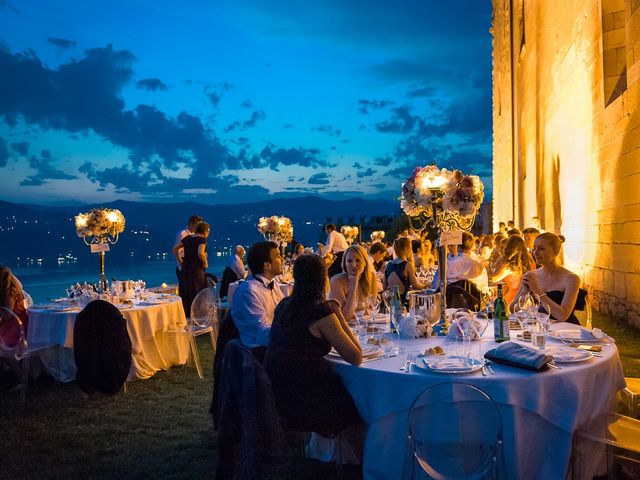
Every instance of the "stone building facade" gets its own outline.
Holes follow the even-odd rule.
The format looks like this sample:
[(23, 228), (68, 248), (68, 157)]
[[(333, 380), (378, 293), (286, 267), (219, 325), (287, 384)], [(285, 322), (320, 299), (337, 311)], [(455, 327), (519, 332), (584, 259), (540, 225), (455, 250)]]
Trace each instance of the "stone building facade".
[(594, 308), (640, 327), (640, 0), (493, 0), (493, 94), (494, 224), (514, 218), (516, 226), (528, 227), (537, 216), (543, 229), (563, 234), (566, 238), (564, 253), (565, 265), (580, 274)]

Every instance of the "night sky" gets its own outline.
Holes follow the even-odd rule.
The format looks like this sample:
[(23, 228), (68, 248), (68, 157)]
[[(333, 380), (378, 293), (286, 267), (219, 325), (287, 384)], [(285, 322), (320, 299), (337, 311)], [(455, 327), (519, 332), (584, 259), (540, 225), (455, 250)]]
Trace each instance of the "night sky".
[(491, 0), (320, 0), (144, 1), (54, 1), (0, 0), (0, 199), (13, 202), (55, 204), (124, 200), (173, 202), (191, 200), (206, 203), (257, 201), (279, 195), (293, 196), (318, 194), (337, 199), (356, 197), (396, 199), (402, 181), (416, 166), (433, 163), (483, 177), (487, 199), (491, 198)]

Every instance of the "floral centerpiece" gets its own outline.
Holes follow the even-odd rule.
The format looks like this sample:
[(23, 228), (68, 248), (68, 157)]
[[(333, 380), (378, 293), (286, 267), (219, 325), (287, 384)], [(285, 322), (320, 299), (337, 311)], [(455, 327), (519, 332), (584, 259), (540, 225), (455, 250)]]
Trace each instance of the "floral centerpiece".
[(107, 237), (115, 238), (125, 230), (125, 219), (122, 213), (116, 209), (96, 208), (86, 213), (80, 213), (75, 218), (75, 226), (78, 237), (85, 239), (92, 237), (94, 242), (100, 243), (106, 241)]
[[(451, 172), (445, 168), (441, 169), (434, 165), (423, 167), (416, 167), (411, 176), (402, 184), (401, 206), (406, 214), (412, 216), (425, 215), (430, 217), (433, 213), (432, 207), (435, 202), (440, 202), (444, 210), (458, 213), (462, 218), (471, 218), (475, 216), (484, 198), (484, 192), (483, 185), (479, 177), (474, 175), (465, 175), (457, 169)], [(441, 192), (442, 195), (435, 196), (434, 192)]]
[(357, 226), (355, 226), (343, 225), (341, 228), (341, 233), (344, 235), (350, 245), (357, 237), (359, 232), (359, 230)]
[(257, 227), (258, 231), (263, 235), (266, 240), (273, 241), (280, 243), (290, 243), (293, 238), (293, 227), (290, 219), (283, 216), (273, 216), (269, 217), (260, 217)]
[(385, 236), (385, 232), (383, 231), (373, 231), (370, 236), (372, 242), (378, 242), (383, 240)]

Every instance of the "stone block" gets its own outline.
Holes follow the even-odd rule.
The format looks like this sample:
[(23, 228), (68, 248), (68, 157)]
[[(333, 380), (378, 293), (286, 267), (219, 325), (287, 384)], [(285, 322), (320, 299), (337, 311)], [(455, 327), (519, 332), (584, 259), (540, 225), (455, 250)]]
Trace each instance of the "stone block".
[(618, 29), (626, 27), (625, 26), (625, 12), (623, 9), (622, 11), (618, 11), (613, 13), (613, 19), (614, 29)]
[(634, 303), (640, 303), (640, 274), (631, 273), (626, 275), (626, 298), (630, 301)]
[(624, 47), (626, 44), (625, 32), (624, 28), (620, 28), (604, 33), (603, 34), (603, 44), (604, 50), (608, 50), (614, 48)]
[[(611, 248), (611, 269), (619, 272), (640, 273), (640, 262), (637, 260), (640, 259), (640, 245), (620, 244), (614, 244)], [(612, 289), (606, 288), (607, 291), (613, 291)]]
[(614, 13), (607, 13), (602, 16), (602, 31), (604, 32), (608, 32), (613, 30), (617, 27), (614, 27)]
[(603, 13), (611, 13), (619, 11), (625, 11), (625, 0), (602, 0), (602, 9)]
[(621, 272), (614, 272), (614, 291), (616, 296), (623, 298), (627, 298), (626, 291), (626, 274)]

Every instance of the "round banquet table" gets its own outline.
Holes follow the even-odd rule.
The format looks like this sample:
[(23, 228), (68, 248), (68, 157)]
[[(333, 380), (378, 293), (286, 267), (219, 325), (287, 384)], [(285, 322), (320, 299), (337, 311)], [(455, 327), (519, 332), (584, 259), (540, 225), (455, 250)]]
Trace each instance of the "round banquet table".
[[(186, 319), (180, 296), (164, 294), (155, 294), (133, 306), (117, 305), (126, 321), (127, 328), (132, 344), (132, 362), (128, 380), (149, 378), (158, 371), (167, 369), (173, 365), (186, 364), (188, 353), (188, 346), (185, 335), (171, 333), (183, 328), (186, 324)], [(27, 339), (30, 345), (46, 348), (38, 353), (45, 369), (57, 380), (67, 382), (75, 379), (76, 370), (73, 352), (73, 331), (75, 319), (81, 308), (62, 303), (34, 305), (29, 308), (29, 325), (27, 333)]]
[[(496, 403), (501, 413), (504, 433), (504, 456), (507, 479), (564, 479), (569, 471), (573, 432), (591, 419), (604, 412), (614, 410), (616, 392), (625, 386), (623, 371), (615, 344), (602, 347), (602, 357), (594, 357), (581, 362), (557, 364), (562, 367), (538, 373), (492, 363), (495, 373), (484, 376), (481, 371), (460, 374), (431, 372), (414, 366), (409, 375), (401, 371), (408, 354), (424, 352), (426, 348), (441, 345), (447, 354), (455, 350), (457, 343), (445, 337), (433, 337), (426, 339), (398, 339), (399, 356), (370, 361), (356, 367), (335, 359), (335, 368), (352, 396), (363, 419), (367, 425), (363, 463), (364, 479), (397, 480), (402, 478), (406, 455), (408, 410), (414, 399), (426, 388), (442, 382), (461, 382), (473, 385), (485, 391)], [(486, 332), (481, 342), (472, 341), (471, 354), (476, 357), (497, 345), (493, 340), (491, 326)], [(574, 325), (562, 323), (551, 326), (551, 330), (578, 328)], [(547, 347), (563, 344), (550, 338)]]

